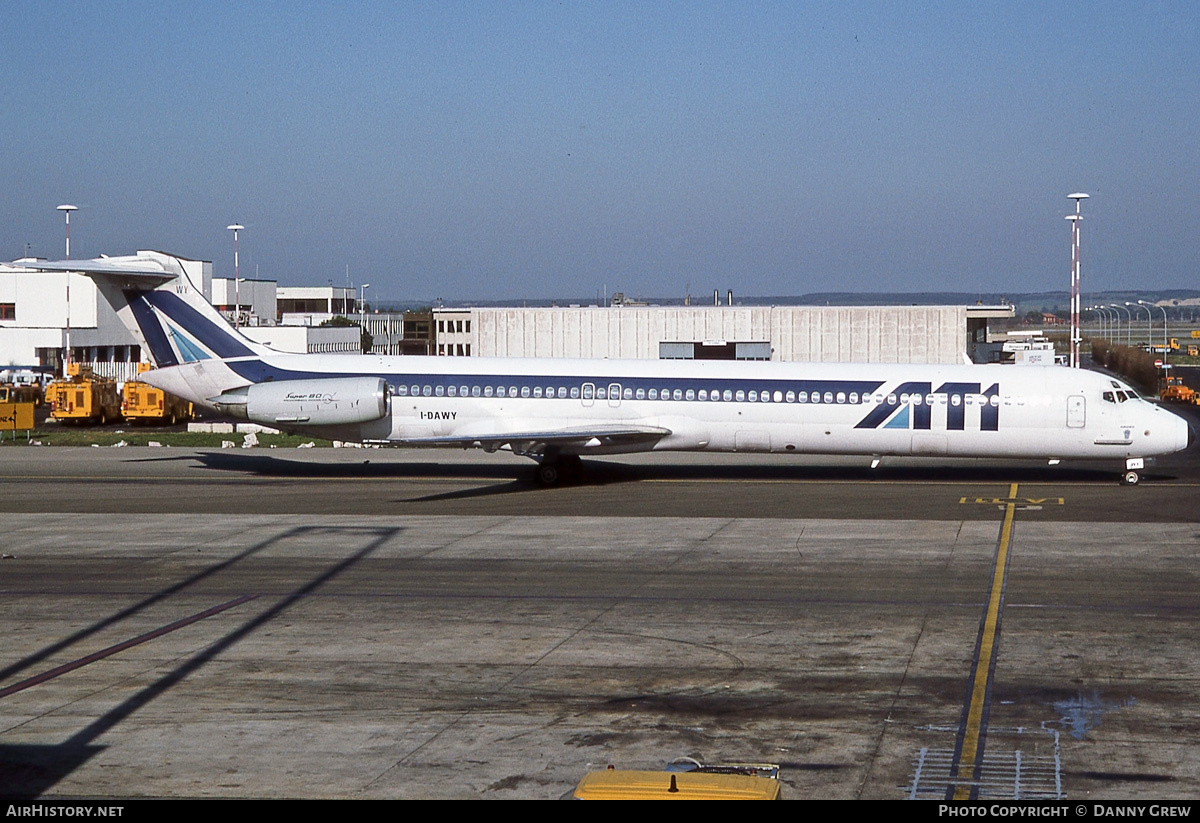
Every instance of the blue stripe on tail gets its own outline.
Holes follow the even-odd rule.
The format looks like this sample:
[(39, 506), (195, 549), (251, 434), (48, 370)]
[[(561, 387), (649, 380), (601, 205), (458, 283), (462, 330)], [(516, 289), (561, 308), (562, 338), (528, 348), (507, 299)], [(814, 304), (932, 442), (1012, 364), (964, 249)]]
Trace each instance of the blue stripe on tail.
[(156, 310), (174, 322), (179, 327), (172, 330), (177, 337), (181, 337), (179, 329), (196, 340), (220, 359), (254, 355), (253, 351), (237, 338), (231, 329), (215, 322), (194, 308), (173, 292), (162, 290), (153, 290), (143, 294), (147, 302)]

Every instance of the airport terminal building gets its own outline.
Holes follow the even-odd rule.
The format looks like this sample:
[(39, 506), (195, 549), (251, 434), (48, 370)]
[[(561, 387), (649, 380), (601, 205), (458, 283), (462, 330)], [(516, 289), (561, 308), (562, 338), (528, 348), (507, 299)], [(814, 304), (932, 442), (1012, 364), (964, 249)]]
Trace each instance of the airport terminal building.
[[(763, 360), (802, 362), (960, 363), (976, 360), (976, 345), (986, 341), (988, 319), (1013, 318), (1013, 307), (1006, 306), (660, 306), (433, 309), (434, 353), (447, 356)], [(368, 315), (368, 327), (381, 347), (387, 345), (387, 330)]]

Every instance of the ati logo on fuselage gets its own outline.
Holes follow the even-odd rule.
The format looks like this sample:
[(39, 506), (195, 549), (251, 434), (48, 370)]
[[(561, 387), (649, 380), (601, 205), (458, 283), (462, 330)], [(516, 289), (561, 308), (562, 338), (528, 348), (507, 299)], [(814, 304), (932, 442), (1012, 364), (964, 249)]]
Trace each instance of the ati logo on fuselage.
[[(855, 425), (858, 429), (880, 428), (910, 428), (916, 430), (930, 430), (932, 423), (932, 411), (926, 397), (933, 392), (931, 382), (906, 382), (896, 387), (887, 394), (884, 402), (876, 406)], [(991, 402), (1000, 395), (997, 382), (981, 393), (988, 400), (980, 406), (980, 431), (998, 431), (999, 407)], [(962, 383), (950, 382), (942, 385), (935, 392), (940, 395), (962, 397), (981, 394), (979, 383)], [(947, 405), (947, 430), (965, 430), (966, 418), (965, 403)], [(902, 400), (906, 396), (920, 396), (921, 401), (910, 405)]]
[(422, 411), (420, 414), (420, 420), (451, 420), (456, 419), (457, 412), (453, 411)]

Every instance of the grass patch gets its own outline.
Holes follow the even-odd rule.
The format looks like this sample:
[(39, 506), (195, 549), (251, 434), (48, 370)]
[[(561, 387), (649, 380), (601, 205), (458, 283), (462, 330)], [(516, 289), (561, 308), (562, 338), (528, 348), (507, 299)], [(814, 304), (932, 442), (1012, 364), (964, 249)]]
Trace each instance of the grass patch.
[[(221, 448), (224, 441), (230, 441), (240, 448), (246, 435), (236, 433), (145, 432), (134, 430), (116, 431), (54, 426), (34, 429), (31, 439), (40, 442), (43, 446), (110, 447), (122, 442), (129, 446), (147, 446), (152, 440), (166, 447), (203, 448)], [(332, 445), (331, 441), (310, 436), (257, 433), (258, 448), (295, 448), (306, 443), (313, 443), (315, 447), (328, 447)], [(6, 432), (2, 443), (6, 448), (15, 444), (10, 431)], [(17, 432), (15, 445), (24, 446), (27, 442), (23, 432)]]

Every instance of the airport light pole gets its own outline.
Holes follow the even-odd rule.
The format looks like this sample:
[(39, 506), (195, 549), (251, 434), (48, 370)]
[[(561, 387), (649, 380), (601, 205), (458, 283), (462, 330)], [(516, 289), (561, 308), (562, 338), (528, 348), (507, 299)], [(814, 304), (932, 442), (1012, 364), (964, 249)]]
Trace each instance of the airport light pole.
[(1148, 314), (1148, 330), (1147, 345), (1148, 349), (1153, 347), (1152, 330), (1152, 313), (1149, 308), (1144, 305), (1142, 301), (1138, 301), (1137, 303), (1132, 303), (1126, 300), (1125, 305), (1129, 307), (1138, 306), (1146, 309)]
[(235, 328), (240, 327), (240, 285), (239, 266), (238, 243), (238, 232), (246, 227), (236, 223), (227, 226), (227, 230), (233, 231), (235, 256)]
[(1157, 304), (1153, 304), (1142, 300), (1137, 300), (1138, 304), (1147, 306), (1159, 308), (1163, 313), (1164, 317), (1163, 334), (1163, 345), (1164, 355), (1168, 347), (1167, 344), (1167, 326), (1168, 322), (1167, 313), (1165, 307)]
[(1095, 308), (1103, 314), (1105, 326), (1105, 340), (1109, 341), (1113, 340), (1114, 331), (1113, 322), (1111, 318), (1116, 316), (1116, 312), (1105, 306), (1096, 306)]
[[(1125, 311), (1128, 317), (1126, 325), (1126, 345), (1131, 346), (1131, 336), (1132, 314), (1128, 309), (1118, 304), (1108, 304), (1112, 307), (1120, 311)], [(1120, 322), (1118, 316), (1117, 342), (1119, 343)]]
[(1072, 222), (1072, 259), (1071, 282), (1071, 316), (1070, 349), (1070, 366), (1074, 368), (1080, 368), (1080, 346), (1081, 340), (1080, 325), (1080, 241), (1081, 201), (1089, 197), (1087, 193), (1077, 192), (1068, 195), (1069, 199), (1075, 200), (1076, 209), (1075, 214), (1065, 217)]
[[(66, 275), (66, 306), (65, 339), (66, 353), (64, 364), (64, 377), (71, 362), (70, 306), (70, 275), (69, 271)], [(77, 206), (69, 204), (64, 204), (56, 207), (60, 211), (64, 213), (66, 234), (66, 259), (70, 261), (70, 216), (73, 211), (78, 210)]]
[[(360, 284), (359, 306), (360, 314), (360, 342), (365, 339), (365, 291), (370, 288), (370, 284)], [(364, 348), (364, 354), (366, 353)]]
[(1105, 315), (1102, 314), (1097, 306), (1088, 306), (1085, 310), (1093, 313), (1099, 321), (1100, 325), (1100, 336), (1104, 339), (1105, 333)]
[(1108, 321), (1108, 333), (1106, 339), (1110, 342), (1115, 342), (1117, 333), (1119, 335), (1119, 318), (1114, 310), (1107, 306), (1097, 306), (1098, 309), (1105, 312), (1106, 320), (1109, 316), (1108, 312), (1112, 312), (1112, 316), (1116, 319), (1115, 323), (1111, 320)]

